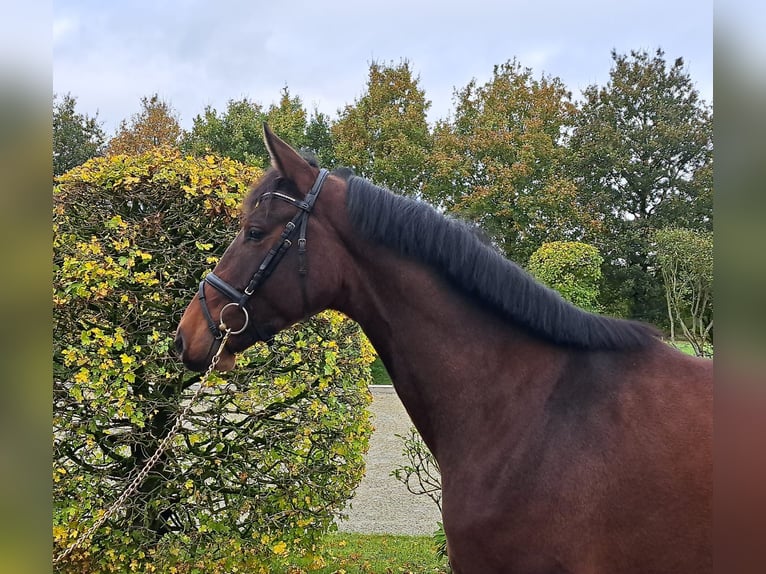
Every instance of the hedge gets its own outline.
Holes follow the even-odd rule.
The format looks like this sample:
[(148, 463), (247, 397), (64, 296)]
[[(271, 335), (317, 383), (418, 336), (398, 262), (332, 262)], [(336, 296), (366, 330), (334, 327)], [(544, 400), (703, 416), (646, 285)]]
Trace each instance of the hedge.
[[(53, 518), (54, 556), (73, 542), (121, 492), (170, 429), (179, 410), (199, 383), (199, 376), (186, 371), (171, 351), (173, 332), (202, 275), (213, 267), (235, 231), (240, 201), (260, 170), (211, 155), (200, 158), (185, 157), (175, 150), (158, 148), (137, 156), (95, 158), (59, 177), (54, 190), (54, 323)], [(363, 458), (371, 431), (368, 412), (370, 367), (375, 354), (356, 324), (337, 313), (326, 313), (277, 336), (269, 346), (260, 343), (239, 357), (237, 368), (224, 376), (214, 375), (172, 445), (122, 509), (88, 540), (57, 565), (60, 572), (230, 572), (236, 569), (254, 572), (300, 557), (319, 567), (324, 561), (317, 539), (331, 528), (364, 474)]]

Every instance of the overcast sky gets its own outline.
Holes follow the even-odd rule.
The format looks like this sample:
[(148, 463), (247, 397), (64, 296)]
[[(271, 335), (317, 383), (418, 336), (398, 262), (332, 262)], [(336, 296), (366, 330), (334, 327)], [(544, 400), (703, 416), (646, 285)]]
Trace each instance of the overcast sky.
[(493, 66), (516, 57), (523, 66), (532, 68), (535, 77), (543, 73), (560, 77), (577, 98), (588, 84), (606, 84), (611, 64), (610, 52), (664, 49), (668, 63), (683, 56), (688, 72), (705, 100), (713, 102), (713, 0), (557, 0), (389, 0), (385, 1), (301, 0), (162, 1), (105, 2), (101, 0), (55, 0), (53, 7), (53, 90), (60, 95), (69, 92), (77, 98), (79, 111), (97, 116), (110, 136), (120, 121), (139, 111), (141, 97), (157, 93), (175, 108), (185, 129), (207, 104), (223, 112), (229, 99), (247, 98), (265, 105), (276, 102), (284, 85), (301, 98), (309, 113), (314, 107), (332, 116), (363, 93), (371, 60), (386, 63), (408, 59), (432, 103), (429, 120), (445, 117), (452, 108), (453, 91), (475, 78), (481, 83), (491, 78)]

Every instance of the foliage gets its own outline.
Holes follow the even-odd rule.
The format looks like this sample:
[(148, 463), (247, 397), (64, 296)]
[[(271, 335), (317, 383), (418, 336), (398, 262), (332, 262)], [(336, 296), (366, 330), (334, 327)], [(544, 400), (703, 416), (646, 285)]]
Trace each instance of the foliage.
[(306, 146), (307, 115), (299, 96), (291, 96), (288, 88), (285, 86), (281, 93), (279, 104), (271, 104), (264, 120), (269, 124), (270, 128), (295, 149), (300, 149)]
[[(176, 414), (201, 377), (186, 372), (171, 352), (173, 331), (202, 274), (216, 262), (237, 219), (239, 202), (259, 170), (228, 159), (182, 157), (177, 150), (156, 148), (138, 156), (117, 155), (94, 159), (60, 177), (54, 196), (54, 555), (69, 544), (115, 499), (174, 424)], [(62, 571), (230, 572), (238, 569), (257, 572), (263, 563), (286, 562), (297, 556), (321, 561), (314, 542), (330, 528), (364, 473), (363, 457), (371, 429), (367, 415), (369, 370), (374, 354), (356, 325), (337, 313), (327, 313), (276, 337), (270, 348), (260, 344), (239, 358), (238, 367), (223, 379), (214, 375), (173, 443), (122, 510), (61, 565)]]
[(73, 168), (102, 153), (106, 137), (97, 119), (97, 114), (93, 117), (75, 112), (76, 98), (67, 93), (60, 99), (54, 93), (52, 122), (53, 132), (53, 172), (54, 176), (60, 175)]
[(578, 242), (549, 242), (544, 244), (532, 254), (528, 266), (530, 273), (543, 283), (559, 292), (563, 298), (583, 309), (594, 312), (601, 311), (598, 303), (599, 289), (603, 259), (600, 255), (598, 249), (590, 245)]
[[(308, 122), (300, 99), (284, 88), (278, 103), (267, 108), (248, 100), (230, 101), (223, 115), (208, 106), (182, 142), (189, 159), (155, 144), (176, 145), (181, 130), (170, 105), (153, 96), (110, 143), (111, 158), (92, 160), (62, 177), (55, 192), (54, 319), (54, 538), (58, 549), (75, 537), (128, 480), (128, 474), (152, 453), (195, 381), (169, 354), (170, 334), (205, 268), (211, 268), (219, 256), (246, 185), (268, 161), (260, 124), (266, 119), (293, 145), (312, 149), (326, 168), (346, 164), (378, 183), (425, 197), (446, 211), (477, 221), (509, 257), (524, 262), (545, 242), (589, 241), (605, 258), (599, 303), (610, 313), (662, 321), (662, 257), (695, 264), (708, 247), (680, 239), (661, 248), (659, 229), (682, 226), (703, 236), (712, 228), (713, 151), (711, 107), (701, 100), (680, 58), (669, 65), (660, 51), (612, 55), (613, 65), (607, 85), (587, 87), (578, 110), (559, 78), (535, 77), (514, 60), (497, 67), (486, 85), (472, 81), (455, 93), (456, 114), (429, 129), (425, 115), (430, 106), (408, 62), (389, 66), (372, 63), (364, 95), (341, 111), (337, 123), (315, 110)], [(261, 346), (244, 358), (228, 384), (205, 391), (205, 402), (128, 508), (97, 533), (92, 548), (77, 552), (66, 568), (98, 571), (136, 569), (258, 571), (269, 557), (282, 565), (304, 551), (306, 564), (323, 559), (309, 548), (358, 479), (368, 425), (356, 405), (365, 404), (368, 349), (350, 324), (331, 314), (279, 337), (269, 355)], [(75, 114), (75, 101), (68, 94), (59, 109), (61, 139), (81, 164), (103, 138), (95, 118)], [(671, 326), (682, 320), (690, 331), (712, 336), (712, 287), (707, 311), (693, 316), (690, 290), (683, 287)], [(259, 503), (248, 508), (257, 520), (248, 526), (236, 520), (248, 499)], [(592, 284), (571, 296), (587, 308), (597, 287)], [(298, 429), (309, 428), (310, 455), (302, 456)], [(322, 466), (336, 468), (328, 485), (312, 473)], [(302, 495), (324, 483), (310, 505)], [(266, 472), (265, 492), (251, 479)], [(242, 485), (233, 478), (233, 469), (247, 473)], [(427, 459), (415, 458), (408, 467), (414, 472)], [(297, 360), (297, 356), (311, 358), (311, 367)], [(136, 158), (117, 151), (145, 152)], [(699, 253), (680, 253), (697, 244)], [(277, 512), (278, 500), (291, 501)], [(241, 161), (221, 160), (211, 152)], [(318, 522), (300, 526), (310, 516)]]
[[(694, 348), (691, 344), (684, 340), (675, 339), (675, 341), (671, 340), (664, 341), (669, 345), (685, 354), (689, 355), (698, 356)], [(712, 357), (713, 351), (712, 347), (709, 347), (710, 354)]]
[(269, 165), (269, 155), (263, 140), (263, 123), (267, 122), (275, 133), (295, 148), (301, 148), (307, 145), (307, 115), (299, 96), (290, 96), (289, 88), (285, 87), (282, 91), (279, 103), (270, 105), (266, 111), (261, 104), (245, 99), (235, 101), (229, 100), (226, 111), (220, 114), (211, 106), (207, 106), (202, 114), (194, 117), (192, 130), (184, 135), (181, 147), (187, 153), (199, 156), (211, 153), (237, 160), (245, 164), (262, 167)]
[(160, 146), (175, 146), (179, 144), (182, 132), (177, 116), (170, 104), (160, 99), (156, 93), (149, 98), (141, 97), (141, 111), (133, 115), (129, 124), (123, 119), (116, 134), (109, 142), (107, 146), (107, 154), (111, 155), (124, 154), (139, 154)]
[(444, 559), (448, 559), (448, 555), (447, 542), (445, 530), (442, 522), (437, 522), (438, 526), (432, 537), (436, 545), (436, 555), (440, 558)]
[(710, 354), (713, 324), (713, 232), (699, 231), (681, 228), (664, 228), (654, 233), (653, 237), (656, 254), (656, 260), (664, 283), (667, 307), (671, 329), (671, 340), (675, 339), (674, 326), (679, 325), (687, 341), (691, 344), (696, 355), (701, 356)]
[(262, 136), (263, 130), (262, 126), (265, 116), (261, 105), (245, 99), (236, 101), (230, 100), (224, 113), (220, 115), (213, 107), (207, 106), (202, 114), (194, 117), (192, 130), (185, 135), (181, 146), (185, 152), (200, 156), (211, 153), (230, 158), (249, 165), (265, 166), (264, 159), (268, 154)]
[(545, 240), (569, 239), (582, 234), (582, 228), (590, 224), (589, 217), (574, 200), (577, 191), (562, 166), (566, 151), (564, 133), (573, 120), (575, 109), (569, 94), (560, 80), (543, 76), (539, 80), (532, 78), (532, 72), (513, 60), (494, 68), (493, 77), (483, 86), (473, 80), (455, 94), (456, 115), (452, 122), (438, 122), (434, 135), (434, 152), (430, 164), (430, 176), (425, 192), (429, 198), (448, 211), (476, 222), (488, 233), (507, 256), (516, 261), (527, 261), (532, 252)]
[(365, 93), (352, 105), (348, 105), (341, 111), (338, 119), (331, 129), (335, 144), (335, 154), (339, 164), (350, 167), (360, 176), (370, 179), (379, 185), (410, 194), (418, 194), (424, 182), (426, 162), (431, 146), (431, 137), (426, 118), (426, 113), (430, 106), (430, 101), (426, 100), (424, 90), (419, 87), (419, 79), (413, 77), (409, 62), (405, 61), (397, 65), (387, 65), (371, 62)]
[(629, 56), (612, 53), (613, 64), (607, 86), (591, 85), (584, 92), (584, 101), (577, 116), (570, 144), (571, 171), (575, 174), (579, 190), (577, 200), (600, 222), (583, 238), (598, 247), (606, 260), (605, 272), (607, 304), (611, 306), (622, 301), (626, 315), (653, 321), (663, 320), (661, 286), (649, 270), (649, 244), (652, 231), (671, 225), (700, 229), (712, 229), (712, 167), (713, 163), (712, 112), (700, 97), (680, 57), (671, 64), (667, 63), (661, 49), (654, 54), (632, 51)]
[(315, 109), (306, 127), (305, 148), (316, 155), (320, 166), (330, 169), (337, 167), (338, 163), (335, 155), (333, 135), (331, 129), (332, 124), (330, 118), (325, 114)]
[(391, 476), (406, 486), (409, 492), (415, 495), (426, 495), (436, 504), (441, 512), (441, 477), (438, 464), (432, 454), (423, 441), (416, 429), (412, 427), (407, 436), (395, 435), (403, 441), (403, 453), (410, 463), (398, 467), (391, 472)]
[[(442, 510), (441, 502), (442, 496), (441, 474), (435, 458), (427, 447), (416, 429), (411, 427), (407, 436), (395, 435), (403, 441), (403, 452), (409, 463), (396, 468), (390, 473), (394, 478), (405, 485), (409, 492), (415, 495), (426, 495)], [(435, 547), (435, 554), (440, 560), (447, 559), (447, 540), (442, 522), (437, 522), (437, 529), (432, 536)]]

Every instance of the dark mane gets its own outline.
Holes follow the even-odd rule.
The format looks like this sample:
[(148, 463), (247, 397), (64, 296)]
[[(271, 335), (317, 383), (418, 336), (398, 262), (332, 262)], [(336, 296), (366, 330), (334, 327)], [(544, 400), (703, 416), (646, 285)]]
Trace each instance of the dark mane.
[(539, 283), (518, 265), (506, 259), (483, 240), (469, 224), (444, 216), (425, 203), (394, 194), (359, 177), (351, 177), (348, 184), (347, 207), (352, 225), (367, 239), (384, 245), (405, 257), (419, 261), (435, 269), (461, 291), (497, 311), (516, 324), (544, 339), (562, 345), (588, 349), (624, 349), (648, 346), (658, 334), (654, 328), (643, 323), (606, 317), (584, 311), (567, 302), (555, 291)]

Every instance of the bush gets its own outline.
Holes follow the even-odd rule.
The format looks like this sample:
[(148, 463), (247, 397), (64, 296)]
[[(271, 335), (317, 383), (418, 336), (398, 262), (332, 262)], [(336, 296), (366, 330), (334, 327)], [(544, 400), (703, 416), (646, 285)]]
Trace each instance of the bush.
[[(94, 159), (60, 177), (54, 192), (54, 413), (53, 438), (54, 556), (73, 542), (125, 488), (175, 422), (175, 417), (201, 378), (185, 370), (171, 352), (173, 331), (201, 276), (214, 266), (235, 226), (240, 200), (260, 170), (218, 157), (190, 158), (168, 149), (155, 149), (138, 156), (114, 156)], [(174, 441), (128, 502), (87, 541), (58, 565), (61, 571), (111, 572), (132, 570), (175, 572), (229, 572), (237, 568), (256, 572), (266, 563), (315, 554), (318, 537), (327, 532), (364, 474), (363, 456), (371, 429), (368, 412), (372, 349), (355, 324), (337, 313), (324, 313), (298, 328), (281, 333), (269, 347), (258, 345), (238, 358), (238, 367), (224, 379), (214, 374)]]
[(411, 426), (408, 435), (394, 435), (403, 441), (403, 454), (409, 462), (396, 468), (390, 474), (398, 481), (405, 485), (409, 492), (415, 495), (426, 495), (434, 502), (441, 512), (441, 501), (442, 495), (440, 470), (437, 462), (433, 455), (423, 441), (417, 430)]
[(596, 312), (600, 311), (598, 300), (601, 275), (601, 265), (604, 261), (597, 248), (587, 244), (578, 242), (552, 242), (544, 244), (533, 253), (529, 260), (528, 269), (537, 279), (559, 292), (563, 298), (579, 307), (588, 311)]
[[(409, 492), (415, 495), (426, 495), (435, 503), (441, 512), (442, 489), (440, 469), (435, 458), (423, 441), (417, 429), (410, 427), (408, 435), (395, 435), (403, 441), (403, 449), (402, 453), (409, 462), (396, 468), (389, 474), (406, 486)], [(436, 530), (432, 536), (436, 551), (436, 556), (440, 559), (447, 559), (447, 541), (443, 523), (438, 521)]]

